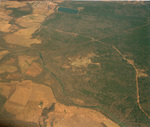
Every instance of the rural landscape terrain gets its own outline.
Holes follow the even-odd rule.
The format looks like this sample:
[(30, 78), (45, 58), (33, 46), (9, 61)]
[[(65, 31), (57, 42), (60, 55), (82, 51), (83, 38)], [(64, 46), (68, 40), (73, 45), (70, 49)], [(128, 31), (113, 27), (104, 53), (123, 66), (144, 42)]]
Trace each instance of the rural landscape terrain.
[(47, 0), (43, 1), (7, 1), (3, 0), (0, 4), (0, 127), (90, 127), (149, 127), (150, 125), (150, 36), (150, 2), (108, 2), (103, 1), (99, 2), (85, 1), (51, 1)]

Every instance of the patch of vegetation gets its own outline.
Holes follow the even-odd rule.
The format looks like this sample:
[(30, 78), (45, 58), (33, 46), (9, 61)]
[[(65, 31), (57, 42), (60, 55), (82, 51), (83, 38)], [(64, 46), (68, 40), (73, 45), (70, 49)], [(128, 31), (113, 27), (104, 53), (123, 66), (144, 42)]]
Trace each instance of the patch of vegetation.
[(137, 27), (137, 26), (145, 24), (146, 20), (147, 20), (148, 12), (144, 10), (142, 6), (131, 4), (130, 5), (125, 2), (123, 2), (127, 4), (123, 5), (122, 3), (108, 2), (110, 3), (102, 2), (86, 2), (88, 3), (82, 2), (78, 2), (78, 5), (74, 2), (65, 2), (61, 4), (59, 4), (65, 6), (63, 7), (74, 8), (82, 7), (84, 8), (78, 15), (66, 14), (68, 13), (63, 14), (58, 12), (51, 16), (52, 18), (47, 19), (44, 24), (49, 24), (49, 28), (54, 28), (62, 30), (81, 34), (82, 35), (91, 36), (97, 38), (101, 38), (105, 36), (113, 33), (114, 34), (120, 34), (120, 32), (128, 29), (131, 28)]
[(28, 5), (23, 7), (17, 8), (7, 8), (7, 10), (12, 10), (13, 12), (9, 15), (14, 17), (17, 18), (21, 17), (27, 15), (28, 15), (32, 13), (32, 9), (31, 5)]
[(26, 122), (19, 120), (2, 120), (4, 121), (0, 121), (0, 126), (3, 127), (37, 127), (39, 126), (35, 123), (31, 122)]
[(42, 112), (42, 116), (47, 117), (47, 116), (49, 112), (53, 112), (55, 109), (55, 103), (53, 103), (49, 108), (45, 107)]
[(4, 103), (5, 105), (6, 99), (4, 96), (0, 95), (0, 110), (1, 112), (1, 108), (2, 110)]

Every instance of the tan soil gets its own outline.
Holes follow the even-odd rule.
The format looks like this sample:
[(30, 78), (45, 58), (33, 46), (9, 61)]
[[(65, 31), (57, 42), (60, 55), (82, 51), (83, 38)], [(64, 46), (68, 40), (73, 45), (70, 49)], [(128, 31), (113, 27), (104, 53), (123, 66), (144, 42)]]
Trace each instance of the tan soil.
[(0, 60), (7, 54), (10, 52), (8, 50), (4, 50), (0, 52)]
[[(9, 12), (2, 9), (0, 12), (0, 22), (2, 22), (2, 19), (3, 21), (10, 21), (13, 18), (11, 16), (8, 16), (7, 12), (8, 13)], [(10, 11), (9, 11), (10, 12)]]
[(40, 103), (41, 102), (43, 102), (43, 108), (48, 106), (48, 107), (52, 105), (52, 103), (55, 103), (56, 101), (52, 91), (51, 88), (48, 87), (41, 84), (32, 83), (34, 84), (33, 87), (32, 92), (29, 98), (29, 101), (36, 101)]
[(140, 73), (142, 72), (138, 73), (138, 77), (148, 77), (148, 74), (144, 73)]
[(148, 74), (146, 74), (144, 69), (137, 69), (138, 73), (138, 77), (148, 77)]
[(14, 80), (18, 80), (22, 78), (22, 74), (17, 72), (16, 73), (8, 74), (6, 78), (7, 79)]
[(129, 64), (134, 65), (134, 60), (129, 59), (125, 59), (127, 60)]
[(10, 29), (11, 25), (10, 23), (9, 25), (9, 21), (0, 21), (0, 31), (5, 32), (9, 32), (10, 31), (9, 27)]
[(23, 110), (20, 110), (22, 111), (17, 114), (16, 115), (16, 119), (22, 120), (28, 122), (33, 122), (37, 123), (40, 115), (41, 115), (42, 111), (41, 107), (40, 109), (39, 106), (39, 102), (31, 101), (29, 101), (26, 106), (26, 107), (23, 108)]
[[(65, 127), (105, 127), (103, 126), (112, 127), (119, 127), (119, 125), (118, 125), (109, 119), (99, 112), (95, 111), (91, 109), (75, 107), (76, 106), (66, 106), (62, 104), (61, 104), (56, 101), (52, 91), (50, 87), (44, 86), (41, 84), (36, 84), (29, 80), (26, 80), (19, 83), (17, 82), (10, 83), (6, 83), (11, 86), (15, 86), (12, 84), (16, 83), (16, 89), (15, 91), (7, 101), (4, 106), (8, 112), (10, 112), (16, 115), (16, 119), (17, 119), (29, 122), (36, 122), (38, 123), (41, 117), (42, 110), (46, 107), (50, 107), (54, 102), (55, 104), (55, 109), (54, 111), (49, 113), (48, 115), (49, 117), (46, 121), (49, 126), (53, 121), (53, 127), (60, 127), (58, 126)], [(40, 102), (43, 102), (43, 107), (39, 107)], [(5, 92), (5, 90), (2, 91), (6, 94), (7, 97), (9, 93)], [(76, 101), (82, 101), (76, 99)], [(10, 88), (5, 88), (8, 89)]]
[(28, 15), (21, 17), (17, 19), (16, 18), (16, 23), (23, 27), (34, 27), (32, 26), (39, 28), (41, 22), (43, 22), (45, 20), (46, 16), (37, 14), (31, 14), (29, 15)]
[(22, 106), (24, 106), (28, 103), (27, 102), (32, 90), (32, 88), (28, 88), (25, 86), (20, 86), (16, 87), (16, 89), (12, 96), (8, 99), (8, 101), (14, 103), (18, 104)]
[(71, 67), (68, 65), (64, 64), (62, 67), (62, 68), (69, 69)]
[(10, 32), (14, 32), (18, 30), (19, 28), (19, 27), (13, 24), (12, 24), (10, 28)]
[(104, 125), (108, 127), (119, 127), (119, 125), (118, 125), (104, 116), (104, 115), (96, 111), (89, 109), (84, 108), (80, 108), (73, 106), (66, 106), (62, 104), (58, 103), (56, 104), (55, 105), (55, 111), (50, 113), (49, 114), (49, 119), (46, 121), (50, 123), (54, 122), (53, 123), (53, 127), (85, 127), (104, 127), (101, 125)]
[[(33, 83), (33, 82), (29, 80), (26, 80), (21, 82), (16, 82), (8, 83), (11, 87), (15, 85), (12, 84), (15, 84), (16, 85), (16, 89), (15, 91), (6, 102), (4, 106), (7, 111), (12, 113), (16, 115), (16, 119), (17, 119), (29, 122), (37, 122), (41, 114), (44, 107), (45, 108), (47, 105), (48, 107), (52, 105), (52, 103), (55, 103), (56, 101), (53, 94), (52, 90), (48, 87), (41, 85), (43, 84), (39, 84)], [(40, 107), (39, 106), (40, 102), (43, 102), (43, 106), (42, 108)], [(9, 94), (11, 93), (6, 93)]]
[[(0, 23), (0, 31), (5, 32), (13, 32), (15, 33), (7, 34), (4, 38), (6, 42), (6, 43), (18, 45), (28, 47), (32, 46), (30, 45), (33, 44), (40, 44), (41, 42), (40, 40), (36, 39), (32, 39), (32, 34), (40, 27), (41, 23), (45, 20), (46, 16), (50, 15), (55, 12), (54, 9), (54, 8), (57, 4), (52, 2), (44, 1), (45, 2), (40, 2), (40, 6), (38, 8), (32, 4), (33, 8), (33, 13), (29, 15), (28, 15), (18, 18), (15, 19), (16, 24), (17, 24), (23, 27), (27, 27), (24, 29), (17, 30), (20, 29), (16, 26), (15, 25), (11, 26), (12, 25), (8, 22), (13, 18), (7, 15), (11, 13), (11, 12), (6, 11), (3, 7), (7, 5), (7, 8), (14, 8), (23, 7), (19, 9), (29, 9), (26, 3), (27, 3), (30, 1), (26, 2), (8, 1), (10, 2), (2, 2), (2, 6), (3, 10), (0, 14), (2, 20)], [(49, 7), (51, 4), (52, 8), (50, 9)], [(4, 21), (4, 20), (8, 20), (8, 21)], [(16, 32), (14, 31), (19, 30)]]
[(32, 62), (33, 61), (37, 59), (37, 57), (34, 57), (23, 55), (18, 57), (19, 63), (20, 68), (22, 73), (25, 73), (28, 69), (30, 65)]
[(9, 64), (14, 64), (16, 60), (13, 58), (11, 58), (4, 63), (4, 64), (11, 65)]
[(79, 99), (71, 98), (70, 99), (76, 104), (78, 104), (83, 105), (84, 103), (84, 101)]
[[(39, 3), (36, 7), (33, 3), (32, 7), (33, 9), (33, 14), (38, 14), (47, 16), (50, 15), (55, 12), (54, 9), (54, 8), (57, 4), (52, 2), (46, 1)], [(38, 7), (37, 8), (37, 6), (38, 6)]]
[(7, 98), (9, 97), (10, 93), (10, 91), (11, 87), (6, 85), (5, 85), (3, 89), (2, 94), (4, 96)]
[(18, 45), (28, 47), (32, 46), (30, 45), (32, 44), (40, 44), (41, 42), (41, 41), (37, 39), (33, 39), (27, 38), (24, 36), (18, 35), (14, 33), (12, 34), (7, 34), (4, 38), (6, 42), (6, 43)]
[(15, 66), (7, 65), (1, 65), (0, 68), (0, 74), (7, 72), (11, 73), (17, 71), (17, 68)]
[(78, 58), (70, 64), (73, 66), (79, 67), (83, 66), (86, 67), (90, 64), (92, 63), (91, 59), (87, 58), (80, 58), (82, 59)]
[(24, 36), (24, 37), (29, 39), (32, 38), (32, 34), (38, 29), (34, 27), (28, 27), (30, 28), (22, 29), (21, 29), (14, 33), (17, 35), (19, 35)]
[(78, 7), (79, 12), (80, 11), (84, 9), (84, 7)]
[(86, 67), (90, 64), (94, 64), (100, 66), (100, 64), (98, 63), (93, 63), (91, 60), (91, 58), (95, 57), (99, 57), (94, 53), (89, 53), (89, 55), (88, 53), (86, 57), (82, 57), (82, 59), (79, 55), (77, 58), (68, 58), (71, 62), (69, 63), (73, 66), (78, 67)]
[(28, 69), (26, 73), (28, 75), (33, 76), (31, 77), (36, 77), (38, 75), (42, 72), (42, 66), (41, 68), (40, 64), (33, 62), (32, 64)]

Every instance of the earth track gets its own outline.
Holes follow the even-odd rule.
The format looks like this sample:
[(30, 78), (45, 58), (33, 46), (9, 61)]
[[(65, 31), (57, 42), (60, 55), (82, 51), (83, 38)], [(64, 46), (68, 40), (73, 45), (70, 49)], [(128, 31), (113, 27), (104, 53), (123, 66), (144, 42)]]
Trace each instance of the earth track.
[(128, 58), (127, 60), (124, 55), (114, 46), (112, 47), (121, 55), (123, 59), (129, 63), (131, 65), (132, 65), (132, 66), (134, 69), (136, 73), (136, 78), (135, 76), (136, 80), (136, 85), (137, 91), (136, 89), (137, 97), (137, 102), (140, 109), (150, 120), (150, 116), (145, 112), (140, 103), (140, 98), (139, 91), (138, 78), (138, 71), (134, 64), (131, 64), (132, 63), (128, 62)]

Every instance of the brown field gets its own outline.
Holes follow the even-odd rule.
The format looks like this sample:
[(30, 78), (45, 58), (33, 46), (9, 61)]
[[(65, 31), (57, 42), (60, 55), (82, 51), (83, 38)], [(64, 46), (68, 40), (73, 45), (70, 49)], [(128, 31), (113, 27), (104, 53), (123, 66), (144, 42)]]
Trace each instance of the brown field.
[(8, 50), (4, 50), (0, 52), (0, 60), (7, 54), (10, 52)]
[(0, 24), (0, 31), (5, 32), (9, 32), (11, 30), (9, 29), (11, 26), (11, 24), (9, 24), (9, 21), (1, 21)]
[(7, 98), (9, 97), (10, 93), (10, 91), (11, 87), (6, 85), (5, 85), (3, 89), (2, 94), (4, 96)]
[(41, 68), (40, 64), (33, 62), (29, 68), (28, 69), (26, 73), (28, 75), (33, 76), (31, 77), (36, 77), (38, 75), (42, 72), (42, 66)]
[(45, 19), (47, 17), (42, 15), (36, 14), (29, 14), (31, 15), (27, 15), (16, 19), (16, 23), (21, 26), (24, 27), (34, 27), (32, 26), (39, 28), (41, 21), (42, 23)]
[[(41, 114), (43, 108), (47, 107), (46, 106), (50, 107), (52, 103), (56, 102), (56, 101), (53, 94), (51, 89), (48, 87), (44, 86), (40, 84), (33, 83), (32, 81), (28, 80), (17, 83), (16, 81), (16, 89), (14, 92), (7, 101), (4, 106), (7, 111), (12, 113), (15, 114), (16, 114), (16, 119), (23, 120), (29, 122), (37, 122)], [(2, 92), (5, 94), (9, 94), (11, 93), (6, 93), (5, 88), (4, 88)], [(43, 107), (39, 107), (40, 102), (43, 102)], [(9, 88), (11, 88), (11, 83), (9, 83)], [(12, 85), (14, 84), (13, 82)]]
[(25, 37), (26, 38), (31, 39), (32, 38), (32, 34), (38, 29), (34, 27), (28, 27), (30, 28), (20, 29), (16, 32), (15, 33), (16, 35), (20, 35)]
[(32, 90), (32, 88), (28, 88), (24, 86), (18, 86), (13, 94), (8, 100), (10, 102), (25, 106), (27, 103), (27, 102)]
[(119, 125), (118, 125), (104, 116), (104, 115), (96, 111), (89, 109), (82, 108), (78, 108), (74, 106), (66, 106), (62, 104), (59, 103), (55, 104), (55, 111), (50, 113), (49, 114), (49, 119), (46, 121), (52, 123), (53, 127), (60, 127), (58, 126), (65, 127), (75, 127), (73, 126), (80, 127), (106, 127), (104, 126), (111, 127), (119, 127)]
[[(40, 3), (38, 7), (33, 5), (32, 8), (33, 6), (33, 14), (38, 14), (47, 16), (50, 15), (55, 12), (54, 9), (54, 7), (58, 4), (56, 3), (50, 2), (48, 1), (44, 1), (46, 2), (41, 2), (41, 5)], [(51, 5), (51, 8), (48, 8), (48, 5)]]
[(32, 62), (33, 61), (37, 59), (37, 57), (25, 56), (24, 54), (23, 56), (19, 56), (18, 58), (19, 62), (18, 64), (20, 68), (22, 73), (25, 73), (29, 67), (29, 66)]
[[(15, 32), (13, 33), (7, 34), (4, 38), (6, 42), (6, 43), (23, 46), (28, 47), (30, 47), (31, 44), (40, 44), (41, 42), (40, 40), (36, 39), (30, 39), (32, 38), (32, 34), (40, 27), (41, 23), (45, 20), (46, 16), (50, 15), (50, 14), (54, 13), (54, 8), (48, 9), (48, 6), (49, 2), (45, 4), (41, 4), (38, 9), (36, 6), (35, 8), (33, 3), (32, 7), (33, 5), (33, 13), (22, 17), (18, 18), (15, 19), (15, 23), (23, 27), (27, 27), (23, 29), (19, 29), (16, 25), (12, 24), (13, 25), (9, 24), (9, 21), (14, 17), (8, 16), (11, 13), (7, 11), (5, 11), (4, 6), (8, 5), (7, 6), (7, 8), (15, 8), (24, 7), (21, 9), (25, 9), (25, 10), (29, 9), (26, 2), (8, 1), (10, 2), (5, 1), (7, 2), (2, 2), (2, 6), (3, 10), (0, 14), (2, 19), (3, 19), (0, 23), (0, 31), (5, 32)], [(56, 6), (58, 4), (53, 4), (53, 6)], [(28, 2), (28, 3), (32, 3), (33, 2)], [(45, 10), (49, 10), (45, 12)], [(15, 4), (13, 3), (15, 2)]]
[(4, 64), (11, 65), (9, 64), (14, 64), (16, 60), (17, 59), (11, 58), (4, 63)]
[(17, 68), (15, 66), (7, 65), (1, 65), (0, 68), (0, 74), (7, 72), (11, 73), (17, 71)]
[(0, 22), (5, 21), (9, 21), (13, 18), (10, 16), (9, 15), (10, 11), (8, 12), (9, 11), (5, 11), (5, 9), (1, 8), (0, 15), (0, 17), (2, 21)]
[(10, 32), (14, 32), (18, 30), (20, 28), (16, 25), (12, 24), (10, 28)]
[[(109, 119), (99, 112), (95, 111), (91, 109), (75, 107), (76, 106), (66, 106), (57, 102), (53, 94), (52, 90), (48, 87), (41, 84), (38, 84), (33, 82), (29, 80), (25, 80), (25, 81), (20, 82), (6, 83), (10, 86), (6, 87), (3, 84), (3, 89), (2, 93), (6, 94), (4, 95), (9, 97), (10, 93), (9, 92), (14, 83), (15, 83), (16, 90), (14, 91), (10, 97), (6, 102), (4, 106), (7, 111), (12, 113), (15, 114), (15, 118), (19, 120), (22, 120), (28, 122), (35, 122), (37, 123), (43, 119), (44, 117), (40, 116), (42, 112), (45, 107), (50, 107), (55, 102), (55, 106), (54, 111), (48, 113), (48, 119), (46, 119), (46, 124), (49, 125), (51, 124), (54, 127), (60, 127), (58, 126), (67, 127), (75, 126), (80, 127), (106, 127), (104, 126), (111, 127), (119, 127), (118, 125)], [(85, 103), (81, 101), (83, 100), (74, 99), (72, 99), (80, 103)], [(42, 107), (40, 106), (40, 102), (44, 102), (43, 103)]]
[(7, 75), (6, 79), (14, 80), (18, 80), (22, 78), (22, 74), (17, 72), (10, 74)]
[(18, 35), (14, 33), (15, 34), (9, 34), (4, 37), (5, 41), (6, 41), (6, 43), (18, 45), (28, 47), (32, 46), (30, 45), (32, 44), (40, 44), (41, 42), (41, 41), (37, 39), (32, 39), (24, 37), (26, 36)]
[(41, 107), (40, 109), (39, 106), (39, 102), (33, 101), (28, 101), (27, 105), (24, 107), (23, 108), (23, 109), (20, 113), (16, 114), (16, 119), (21, 120), (28, 122), (33, 122), (37, 123), (40, 115), (41, 115), (42, 111)]

